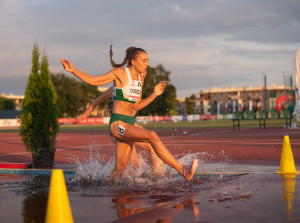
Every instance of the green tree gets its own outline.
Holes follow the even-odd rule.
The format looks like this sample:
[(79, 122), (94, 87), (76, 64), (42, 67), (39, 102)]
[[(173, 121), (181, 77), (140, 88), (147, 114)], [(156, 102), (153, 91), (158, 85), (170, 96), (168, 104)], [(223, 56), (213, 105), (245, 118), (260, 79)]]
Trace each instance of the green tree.
[[(59, 114), (59, 117), (64, 117), (66, 116), (75, 117), (86, 109), (87, 104), (94, 100), (98, 96), (102, 93), (97, 90), (97, 86), (92, 86), (82, 82), (77, 81), (73, 78), (68, 77), (61, 73), (56, 74), (51, 74), (51, 79), (58, 97), (57, 101)], [(103, 106), (103, 103), (100, 105)]]
[(190, 97), (186, 97), (185, 100), (186, 107), (186, 111), (188, 115), (193, 114), (194, 114), (195, 100), (196, 97), (193, 93)]
[(14, 101), (10, 99), (5, 98), (0, 96), (0, 110), (15, 110), (15, 108), (16, 106)]
[(54, 163), (54, 159), (56, 142), (56, 136), (58, 131), (57, 116), (57, 105), (56, 103), (57, 97), (50, 79), (50, 73), (48, 67), (49, 66), (47, 57), (45, 51), (44, 52), (41, 63), (39, 62), (40, 54), (37, 42), (34, 45), (32, 53), (32, 68), (27, 83), (23, 105), (23, 109), (21, 113), (21, 126), (20, 133), (27, 150), (32, 153), (33, 163), (34, 167), (52, 167)]
[(165, 115), (169, 114), (172, 115), (176, 114), (176, 89), (174, 85), (170, 84), (170, 77), (169, 77), (171, 73), (170, 71), (166, 71), (162, 65), (161, 64), (154, 67), (150, 67), (150, 65), (147, 69), (147, 74), (143, 88), (142, 98), (145, 98), (152, 94), (155, 86), (158, 83), (164, 80), (168, 81), (168, 83), (163, 94), (159, 96), (151, 103), (143, 109), (138, 112), (138, 115)]

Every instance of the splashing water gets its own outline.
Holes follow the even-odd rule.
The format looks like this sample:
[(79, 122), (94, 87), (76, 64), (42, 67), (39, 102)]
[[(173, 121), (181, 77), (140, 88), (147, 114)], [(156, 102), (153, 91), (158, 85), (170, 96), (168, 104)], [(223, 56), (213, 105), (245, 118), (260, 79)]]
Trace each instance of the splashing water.
[[(210, 180), (203, 181), (203, 179), (194, 179), (193, 182), (187, 182), (178, 172), (178, 171), (164, 163), (162, 169), (166, 173), (161, 175), (153, 173), (153, 169), (147, 159), (143, 157), (141, 152), (139, 156), (141, 168), (137, 168), (133, 166), (128, 165), (121, 179), (119, 179), (111, 185), (117, 189), (121, 189), (139, 191), (167, 190), (168, 191), (181, 191), (181, 192), (194, 190), (199, 191), (199, 187), (203, 188), (211, 185), (212, 181)], [(89, 159), (84, 162), (80, 162), (79, 159), (75, 160), (76, 164), (76, 169), (75, 176), (72, 180), (72, 183), (87, 184), (95, 184), (106, 185), (110, 178), (112, 170), (114, 169), (115, 163), (114, 157), (113, 157), (107, 161), (101, 153), (99, 148), (94, 148), (90, 147), (90, 152)], [(220, 168), (224, 170), (224, 165), (212, 164), (208, 164), (207, 161), (210, 161), (214, 156), (205, 152), (200, 153), (190, 153), (180, 156), (178, 155), (174, 157), (183, 165), (188, 165), (195, 159), (199, 159), (199, 165), (196, 172), (208, 172), (208, 168), (211, 171)], [(227, 158), (222, 154), (219, 156), (224, 156), (225, 161)]]
[(109, 179), (111, 171), (112, 171), (114, 166), (114, 162), (113, 159), (108, 160), (110, 161), (105, 161), (103, 157), (99, 151), (98, 148), (94, 149), (90, 146), (90, 153), (89, 158), (86, 162), (81, 162), (77, 159), (74, 160), (76, 164), (76, 168), (75, 175), (73, 182), (86, 183), (94, 183), (104, 181)]

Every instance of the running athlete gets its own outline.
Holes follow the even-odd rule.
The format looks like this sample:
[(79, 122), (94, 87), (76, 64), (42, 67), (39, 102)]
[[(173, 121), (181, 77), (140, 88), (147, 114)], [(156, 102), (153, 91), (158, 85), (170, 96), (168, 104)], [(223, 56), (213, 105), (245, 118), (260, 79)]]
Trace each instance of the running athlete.
[[(154, 174), (160, 175), (161, 176), (165, 175), (165, 169), (163, 165), (163, 161), (158, 157), (150, 144), (146, 142), (134, 142), (134, 143), (129, 161), (129, 163), (131, 166), (140, 168), (141, 167), (139, 159), (136, 151), (135, 146), (136, 145), (144, 149), (149, 151), (151, 155), (151, 166), (153, 170)], [(109, 98), (113, 95), (113, 87), (111, 87), (108, 89), (95, 99), (90, 105), (84, 112), (84, 113), (79, 115), (76, 119), (79, 122), (87, 118), (91, 111), (95, 108), (105, 100)], [(144, 128), (136, 123), (134, 125), (141, 128)], [(113, 136), (112, 139), (115, 144), (115, 140)], [(145, 78), (145, 76), (141, 74), (142, 78)]]
[[(158, 96), (162, 94), (167, 83), (166, 81), (159, 83), (155, 86), (152, 94), (145, 99), (141, 99), (142, 91), (143, 79), (140, 74), (146, 73), (146, 70), (149, 65), (147, 52), (141, 48), (129, 47), (126, 51), (126, 55), (122, 64), (115, 64), (112, 58), (112, 49), (110, 52), (111, 63), (114, 68), (105, 74), (97, 76), (92, 76), (78, 70), (72, 65), (70, 61), (63, 59), (60, 60), (63, 65), (65, 70), (72, 73), (83, 81), (91, 85), (98, 86), (104, 85), (113, 82), (114, 89), (114, 97), (113, 112), (110, 121), (109, 128), (110, 132), (114, 137), (116, 141), (116, 158), (115, 166), (111, 176), (111, 181), (121, 178), (127, 166), (134, 142), (146, 142), (150, 143), (157, 155), (166, 163), (170, 166), (176, 169), (179, 173), (183, 175), (186, 180), (190, 181), (193, 177), (198, 165), (198, 161), (196, 158), (189, 167), (185, 167), (177, 161), (163, 144), (155, 132), (134, 126), (134, 116), (135, 112), (143, 108), (153, 101)], [(122, 69), (122, 67), (127, 63), (127, 67)]]

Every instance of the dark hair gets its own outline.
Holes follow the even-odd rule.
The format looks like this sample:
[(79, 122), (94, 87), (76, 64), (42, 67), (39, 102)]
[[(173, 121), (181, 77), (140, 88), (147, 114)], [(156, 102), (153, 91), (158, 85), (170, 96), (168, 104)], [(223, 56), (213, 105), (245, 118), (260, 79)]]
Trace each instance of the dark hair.
[(112, 44), (110, 47), (110, 60), (112, 67), (116, 68), (117, 67), (121, 67), (125, 65), (127, 63), (128, 66), (130, 66), (132, 65), (131, 61), (136, 58), (136, 56), (141, 52), (145, 52), (146, 54), (146, 51), (141, 48), (139, 48), (133, 47), (133, 46), (126, 49), (125, 54), (126, 54), (124, 59), (122, 63), (120, 64), (116, 64), (112, 58), (113, 54), (112, 48)]

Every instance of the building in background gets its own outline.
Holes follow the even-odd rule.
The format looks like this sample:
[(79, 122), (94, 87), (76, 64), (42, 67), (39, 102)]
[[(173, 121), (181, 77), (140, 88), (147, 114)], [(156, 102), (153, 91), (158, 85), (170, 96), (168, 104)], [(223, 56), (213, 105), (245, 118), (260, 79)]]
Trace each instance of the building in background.
[(232, 87), (228, 88), (213, 88), (209, 90), (204, 90), (197, 94), (196, 94), (195, 114), (213, 115), (216, 114), (230, 114), (236, 111), (246, 111), (269, 110), (276, 110), (280, 111), (283, 109), (288, 109), (292, 110), (294, 106), (295, 94), (294, 88), (291, 86), (278, 86), (273, 84), (265, 88), (261, 87), (251, 87), (253, 86), (236, 88)]
[(14, 95), (11, 93), (7, 95), (4, 93), (3, 92), (0, 96), (4, 98), (9, 99), (14, 101), (16, 106), (16, 110), (20, 111), (22, 108), (22, 104), (24, 99), (24, 95)]

